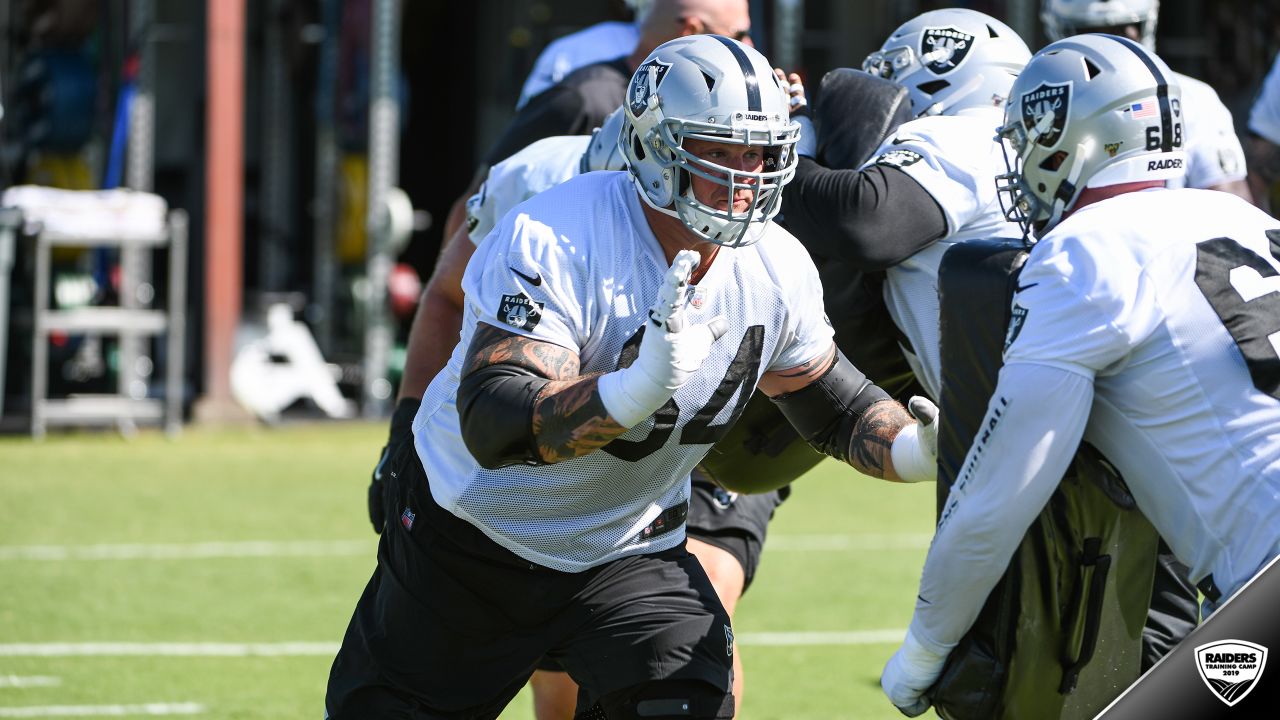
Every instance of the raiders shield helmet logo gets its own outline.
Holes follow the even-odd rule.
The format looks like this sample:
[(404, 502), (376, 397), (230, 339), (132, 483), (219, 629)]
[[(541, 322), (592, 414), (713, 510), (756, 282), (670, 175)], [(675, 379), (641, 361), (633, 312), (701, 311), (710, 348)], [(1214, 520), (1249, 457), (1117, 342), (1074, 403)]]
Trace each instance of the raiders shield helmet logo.
[(974, 36), (953, 26), (925, 28), (922, 34), (920, 52), (922, 63), (932, 72), (939, 75), (948, 73), (960, 66), (966, 59), (973, 44)]
[(671, 65), (656, 59), (652, 59), (640, 66), (633, 75), (628, 91), (627, 98), (630, 111), (633, 117), (637, 117), (643, 113), (649, 101), (650, 96), (654, 94)]
[(1065, 127), (1070, 101), (1071, 83), (1042, 83), (1033, 90), (1021, 96), (1020, 103), (1023, 126), (1029, 131), (1048, 113), (1053, 112), (1052, 128), (1035, 141), (1039, 144), (1048, 148), (1056, 145)]

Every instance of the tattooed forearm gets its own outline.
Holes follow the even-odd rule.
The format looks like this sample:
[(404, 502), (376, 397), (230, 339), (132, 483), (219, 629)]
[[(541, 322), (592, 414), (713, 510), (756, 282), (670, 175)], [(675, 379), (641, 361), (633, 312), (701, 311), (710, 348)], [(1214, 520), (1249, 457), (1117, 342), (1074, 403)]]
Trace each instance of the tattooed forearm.
[(610, 417), (602, 402), (594, 375), (571, 381), (553, 382), (544, 387), (534, 410), (533, 429), (540, 456), (549, 464), (587, 454), (603, 446), (628, 430)]
[(909, 414), (897, 401), (883, 400), (872, 405), (865, 411), (855, 427), (850, 443), (846, 461), (856, 469), (869, 476), (884, 479), (891, 464), (891, 449), (894, 438), (900, 428), (913, 422)]
[(552, 381), (543, 386), (533, 406), (531, 430), (540, 458), (547, 463), (555, 463), (590, 453), (627, 431), (607, 414), (597, 389), (596, 375), (580, 376), (580, 357), (571, 350), (552, 343), (530, 339), (480, 322), (473, 334), (463, 372), (463, 377), (480, 368), (498, 364), (515, 365)]
[(573, 351), (554, 344), (517, 335), (484, 323), (478, 323), (470, 344), (462, 373), (464, 377), (480, 367), (497, 364), (509, 364), (529, 369), (539, 376), (554, 380), (577, 378), (580, 368), (578, 355)]

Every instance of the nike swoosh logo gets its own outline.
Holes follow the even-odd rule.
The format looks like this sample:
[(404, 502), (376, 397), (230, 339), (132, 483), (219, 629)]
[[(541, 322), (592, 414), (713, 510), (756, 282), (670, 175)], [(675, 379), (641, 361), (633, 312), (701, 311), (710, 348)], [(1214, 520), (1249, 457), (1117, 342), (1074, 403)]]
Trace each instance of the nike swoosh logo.
[(1040, 283), (1035, 282), (1025, 285), (1015, 285), (1015, 293), (1021, 292), (1036, 286)]
[(919, 594), (916, 599), (922, 604), (927, 605), (931, 605), (932, 603)]
[(509, 268), (513, 272), (534, 286), (539, 286), (542, 281), (541, 274), (532, 277), (521, 272), (513, 268)]

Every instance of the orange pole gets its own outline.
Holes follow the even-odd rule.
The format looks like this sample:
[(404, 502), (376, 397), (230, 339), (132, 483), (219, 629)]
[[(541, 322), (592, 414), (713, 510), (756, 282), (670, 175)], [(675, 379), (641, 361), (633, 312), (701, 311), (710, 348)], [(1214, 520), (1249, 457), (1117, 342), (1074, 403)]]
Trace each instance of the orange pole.
[(206, 210), (205, 231), (205, 395), (203, 399), (208, 414), (220, 417), (236, 411), (230, 388), (230, 367), (235, 333), (242, 312), (244, 63), (245, 51), (245, 0), (207, 0)]

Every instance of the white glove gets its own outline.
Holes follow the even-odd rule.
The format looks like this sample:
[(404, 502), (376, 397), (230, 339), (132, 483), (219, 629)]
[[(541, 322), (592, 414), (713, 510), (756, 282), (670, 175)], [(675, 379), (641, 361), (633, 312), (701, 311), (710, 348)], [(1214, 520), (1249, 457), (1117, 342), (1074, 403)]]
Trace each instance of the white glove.
[(699, 261), (699, 254), (690, 250), (682, 250), (677, 255), (665, 276), (657, 297), (649, 312), (650, 321), (642, 339), (636, 359), (631, 366), (600, 376), (598, 386), (604, 406), (614, 420), (625, 427), (634, 426), (657, 411), (702, 365), (709, 353), (713, 343), (727, 331), (727, 320), (721, 315), (704, 324), (686, 326), (685, 310), (688, 299), (687, 289), (689, 278)]
[(935, 481), (937, 474), (937, 439), (940, 420), (938, 409), (929, 399), (921, 396), (913, 396), (908, 400), (907, 409), (919, 422), (902, 428), (894, 438), (891, 448), (891, 456), (895, 471), (904, 482)]
[(944, 668), (947, 654), (938, 654), (923, 647), (908, 628), (904, 642), (886, 664), (880, 679), (882, 689), (894, 705), (906, 716), (915, 717), (924, 713), (932, 704), (925, 693), (936, 681)]

